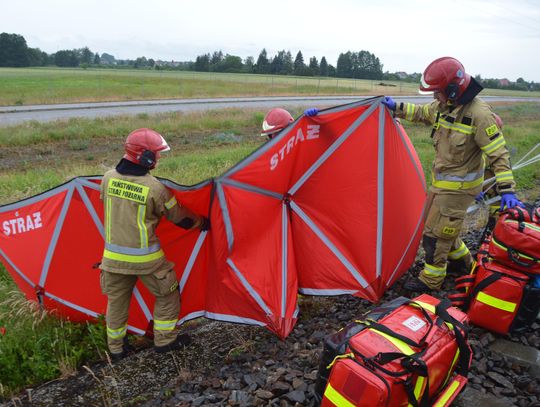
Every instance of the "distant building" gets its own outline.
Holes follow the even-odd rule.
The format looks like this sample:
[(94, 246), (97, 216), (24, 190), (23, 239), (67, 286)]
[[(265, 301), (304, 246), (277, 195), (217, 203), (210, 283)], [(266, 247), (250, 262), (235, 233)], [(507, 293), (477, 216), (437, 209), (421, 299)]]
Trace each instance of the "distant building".
[(511, 82), (508, 79), (504, 78), (505, 79), (500, 79), (499, 81), (499, 85), (502, 87), (506, 87), (510, 86)]
[(402, 72), (396, 72), (396, 76), (400, 79), (405, 79), (409, 76), (408, 75), (406, 72), (400, 71)]

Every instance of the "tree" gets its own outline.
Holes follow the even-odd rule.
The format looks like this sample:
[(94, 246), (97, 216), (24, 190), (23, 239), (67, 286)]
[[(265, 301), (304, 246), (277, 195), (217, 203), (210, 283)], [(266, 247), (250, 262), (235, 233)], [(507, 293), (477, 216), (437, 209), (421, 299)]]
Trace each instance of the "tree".
[(231, 73), (236, 72), (241, 72), (243, 68), (243, 65), (241, 57), (227, 54), (224, 58), (222, 62), (220, 63), (221, 67), (221, 72), (227, 72)]
[(75, 67), (79, 66), (79, 59), (76, 51), (72, 50), (59, 50), (54, 55), (54, 62), (56, 66), (63, 67)]
[(148, 65), (148, 61), (146, 57), (144, 56), (142, 57), (138, 57), (135, 61), (133, 65), (134, 65), (134, 68), (145, 67)]
[(81, 63), (90, 65), (93, 61), (93, 54), (88, 47), (85, 47), (80, 50), (80, 61)]
[(320, 76), (327, 76), (329, 75), (328, 68), (328, 64), (326, 58), (323, 56), (321, 60), (320, 65), (319, 72)]
[(318, 61), (316, 57), (311, 57), (313, 58), (310, 58), (309, 68), (311, 72), (312, 75), (317, 76), (319, 75), (320, 71), (319, 65)]
[(93, 64), (95, 65), (99, 65), (101, 63), (101, 59), (98, 53), (96, 53), (93, 60)]
[(294, 74), (297, 75), (302, 75), (305, 73), (306, 67), (301, 51), (298, 51), (294, 63)]
[(337, 69), (332, 65), (328, 65), (328, 76), (331, 77), (336, 77), (337, 75)]
[(195, 71), (206, 72), (210, 71), (210, 54), (205, 54), (203, 55), (197, 56), (194, 67)]
[(42, 51), (38, 48), (28, 48), (27, 54), (28, 56), (28, 60), (29, 66), (43, 66), (47, 65), (48, 61), (48, 54)]
[(346, 53), (340, 53), (337, 61), (336, 74), (337, 77), (343, 77), (348, 78), (352, 77), (352, 67), (351, 52), (349, 51)]
[(223, 52), (220, 50), (214, 52), (210, 60), (210, 64), (212, 68), (222, 62), (224, 58)]
[(263, 48), (263, 49), (260, 53), (255, 66), (255, 72), (260, 74), (264, 74), (269, 73), (269, 63), (266, 49)]
[(244, 64), (243, 71), (247, 73), (253, 73), (255, 64), (253, 56), (249, 56), (245, 59)]
[(0, 34), (0, 66), (20, 67), (29, 66), (28, 47), (26, 41), (23, 36), (16, 34), (9, 34), (4, 32)]

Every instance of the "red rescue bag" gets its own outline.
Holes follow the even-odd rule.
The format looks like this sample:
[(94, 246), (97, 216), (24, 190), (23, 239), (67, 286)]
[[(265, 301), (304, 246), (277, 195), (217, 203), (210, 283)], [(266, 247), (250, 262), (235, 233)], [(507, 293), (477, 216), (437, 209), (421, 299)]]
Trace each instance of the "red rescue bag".
[(512, 268), (528, 273), (535, 273), (540, 274), (540, 208), (535, 208), (528, 206), (524, 208), (517, 207), (507, 210), (501, 214), (494, 228), (492, 238), (489, 245), (489, 255), (495, 260)]
[[(373, 319), (370, 314), (363, 320), (356, 323), (362, 328), (347, 340), (346, 353), (335, 356), (333, 362), (328, 366), (321, 366), (319, 372), (320, 378), (325, 374), (324, 369), (331, 369), (322, 397), (321, 406), (381, 406), (398, 407), (411, 405), (416, 407), (439, 406), (448, 406), (466, 384), (471, 360), (471, 351), (466, 341), (467, 328), (466, 326), (467, 316), (459, 310), (450, 306), (449, 300), (442, 301), (425, 294), (411, 301), (407, 300), (388, 314), (379, 313), (378, 320)], [(338, 331), (337, 336), (344, 335)], [(332, 339), (326, 343), (336, 342)]]
[(529, 275), (506, 265), (493, 260), (489, 256), (490, 240), (486, 241), (480, 248), (478, 254), (478, 262), (470, 275), (456, 279), (456, 288), (461, 289), (461, 293), (449, 295), (454, 305), (460, 307), (467, 312), (471, 323), (497, 333), (503, 334), (522, 331), (534, 321), (540, 309), (540, 288), (533, 286)]

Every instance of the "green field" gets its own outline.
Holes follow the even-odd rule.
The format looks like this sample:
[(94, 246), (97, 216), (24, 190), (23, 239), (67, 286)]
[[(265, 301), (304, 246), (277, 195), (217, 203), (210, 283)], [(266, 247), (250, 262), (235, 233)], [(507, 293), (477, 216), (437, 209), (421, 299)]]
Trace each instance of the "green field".
[[(44, 191), (77, 176), (102, 174), (117, 163), (123, 152), (122, 142), (132, 129), (140, 127), (151, 127), (163, 133), (173, 150), (163, 157), (153, 174), (187, 185), (194, 184), (210, 177), (219, 175), (260, 146), (266, 140), (259, 136), (260, 124), (265, 112), (257, 110), (228, 109), (185, 114), (173, 113), (154, 115), (121, 116), (95, 120), (77, 119), (47, 123), (32, 122), (12, 127), (0, 127), (0, 204), (6, 204)], [(25, 386), (32, 385), (74, 372), (80, 365), (103, 357), (105, 334), (101, 325), (80, 325), (58, 320), (41, 312), (33, 305), (26, 302), (4, 270), (0, 265), (0, 327), (6, 328), (5, 335), (0, 335), (0, 399), (7, 398)], [(495, 110), (505, 121), (504, 129), (507, 143), (515, 161), (539, 141), (540, 125), (540, 104), (495, 105)], [(425, 171), (429, 168), (434, 154), (429, 128), (402, 121), (418, 153)], [(536, 164), (515, 173), (522, 199), (538, 196), (538, 180), (540, 176), (540, 165)], [(296, 116), (301, 113), (301, 109), (291, 111)]]
[[(192, 98), (247, 96), (304, 95), (417, 95), (417, 84), (411, 83), (374, 80), (358, 80), (339, 78), (243, 74), (207, 73), (184, 71), (164, 71), (116, 69), (74, 69), (52, 68), (0, 68), (0, 106), (63, 103), (76, 102), (117, 101), (155, 99)], [(524, 96), (540, 96), (540, 92), (527, 92), (496, 90), (489, 89), (483, 93), (489, 95)]]

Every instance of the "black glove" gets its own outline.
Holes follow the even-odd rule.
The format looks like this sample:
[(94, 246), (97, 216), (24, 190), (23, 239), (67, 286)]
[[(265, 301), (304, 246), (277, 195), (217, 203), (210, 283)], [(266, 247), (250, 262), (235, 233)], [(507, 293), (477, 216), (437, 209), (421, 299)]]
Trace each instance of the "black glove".
[(210, 222), (209, 218), (205, 217), (203, 217), (203, 219), (199, 228), (200, 228), (201, 231), (209, 231), (210, 229)]

